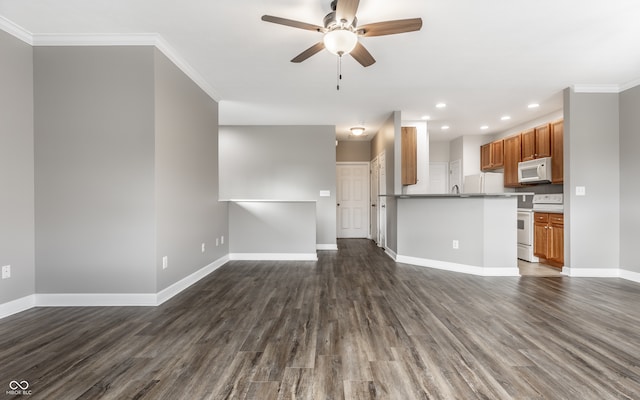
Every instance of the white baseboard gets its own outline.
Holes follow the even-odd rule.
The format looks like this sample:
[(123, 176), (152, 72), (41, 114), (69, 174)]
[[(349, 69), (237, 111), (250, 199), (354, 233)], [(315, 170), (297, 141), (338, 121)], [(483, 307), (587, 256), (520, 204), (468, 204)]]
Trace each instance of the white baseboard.
[(157, 306), (165, 302), (205, 277), (229, 261), (229, 257), (225, 256), (217, 260), (157, 293), (80, 293), (76, 294), (40, 293), (28, 296), (0, 305), (0, 319), (19, 312), (35, 307), (79, 307), (128, 306)]
[(640, 283), (640, 273), (622, 269), (620, 269), (620, 276), (621, 278)]
[(384, 247), (384, 250), (387, 255), (395, 261), (397, 261), (398, 256), (394, 251), (387, 247)]
[(29, 295), (6, 303), (0, 304), (0, 319), (4, 318), (9, 316), (29, 309), (34, 307), (36, 302), (35, 295)]
[(317, 253), (229, 253), (229, 260), (264, 261), (318, 261)]
[(317, 250), (326, 250), (337, 251), (338, 249), (338, 248), (337, 244), (317, 244), (316, 247)]
[(454, 272), (483, 276), (519, 276), (519, 269), (516, 267), (498, 268), (474, 266), (470, 265), (433, 260), (399, 255), (396, 257), (396, 261), (402, 263)]
[(229, 261), (229, 256), (224, 256), (177, 282), (164, 289), (157, 293), (156, 298), (156, 305), (159, 305), (170, 299), (205, 277), (225, 264)]

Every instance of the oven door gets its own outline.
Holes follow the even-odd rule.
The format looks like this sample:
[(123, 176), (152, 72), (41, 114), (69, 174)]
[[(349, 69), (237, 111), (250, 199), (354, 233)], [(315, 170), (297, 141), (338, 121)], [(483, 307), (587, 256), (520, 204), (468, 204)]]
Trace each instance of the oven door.
[(517, 238), (518, 244), (521, 244), (529, 246), (533, 245), (533, 213), (530, 211), (518, 211), (517, 216)]

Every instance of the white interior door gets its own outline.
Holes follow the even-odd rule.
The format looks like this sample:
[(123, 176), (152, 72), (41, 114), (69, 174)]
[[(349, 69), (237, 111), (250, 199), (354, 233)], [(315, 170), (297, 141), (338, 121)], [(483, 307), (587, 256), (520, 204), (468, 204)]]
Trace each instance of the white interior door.
[(369, 234), (369, 163), (338, 163), (336, 168), (337, 172), (337, 225), (338, 227), (337, 238), (367, 238)]
[(370, 238), (377, 243), (378, 237), (378, 197), (379, 193), (378, 186), (378, 177), (379, 173), (378, 158), (376, 157), (371, 161), (370, 176), (370, 186), (371, 192), (370, 201), (371, 205), (370, 212)]

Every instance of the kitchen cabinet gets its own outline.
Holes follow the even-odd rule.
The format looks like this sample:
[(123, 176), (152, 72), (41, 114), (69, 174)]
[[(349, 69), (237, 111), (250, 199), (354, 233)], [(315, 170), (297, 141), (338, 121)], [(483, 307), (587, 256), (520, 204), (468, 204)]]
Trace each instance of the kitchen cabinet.
[(550, 130), (551, 154), (552, 160), (552, 183), (557, 184), (563, 183), (563, 121), (561, 120), (550, 123)]
[(521, 160), (521, 135), (518, 134), (504, 139), (504, 187), (519, 187), (521, 186), (518, 181), (518, 164)]
[(534, 212), (534, 255), (540, 258), (542, 263), (548, 264), (555, 267), (561, 268), (564, 264), (564, 218), (563, 214), (555, 213), (542, 213)]
[(401, 175), (402, 185), (413, 185), (417, 184), (417, 128), (413, 127), (401, 127)]
[(522, 147), (522, 161), (526, 161), (538, 158), (547, 157), (551, 157), (551, 131), (550, 124), (545, 124), (525, 131), (521, 133)]
[(480, 147), (481, 168), (482, 171), (492, 170), (504, 167), (504, 141), (501, 139), (484, 145)]

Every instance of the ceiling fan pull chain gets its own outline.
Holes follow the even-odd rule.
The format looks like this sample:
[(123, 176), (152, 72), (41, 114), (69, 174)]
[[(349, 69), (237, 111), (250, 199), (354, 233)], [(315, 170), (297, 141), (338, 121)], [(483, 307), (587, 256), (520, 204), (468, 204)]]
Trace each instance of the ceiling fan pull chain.
[(337, 90), (340, 90), (340, 81), (342, 78), (341, 68), (341, 64), (342, 54), (339, 54), (338, 57), (338, 64), (337, 68), (338, 68)]

